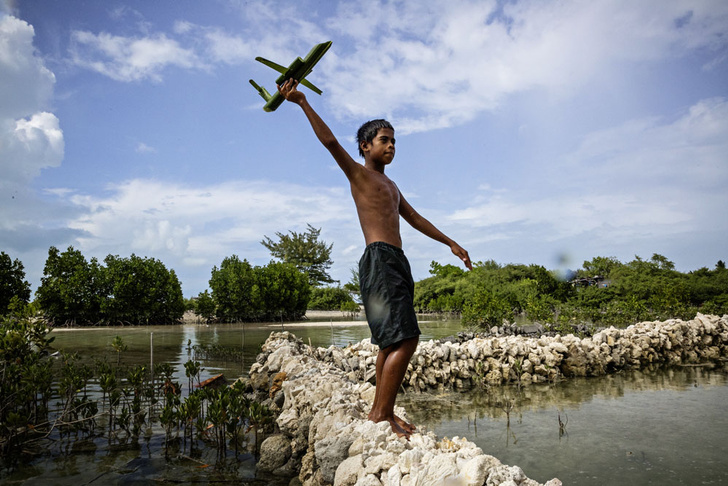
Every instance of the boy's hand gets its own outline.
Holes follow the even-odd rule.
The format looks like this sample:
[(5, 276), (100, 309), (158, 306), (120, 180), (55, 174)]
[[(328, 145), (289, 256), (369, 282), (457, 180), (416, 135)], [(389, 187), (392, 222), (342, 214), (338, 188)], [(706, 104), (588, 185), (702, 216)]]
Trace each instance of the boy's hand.
[(301, 92), (297, 90), (299, 82), (291, 78), (286, 81), (282, 86), (280, 85), (278, 86), (278, 90), (285, 99), (289, 101), (300, 105), (304, 101), (306, 100), (305, 95)]
[(450, 248), (454, 255), (461, 259), (468, 270), (472, 270), (472, 264), (468, 252), (457, 244), (458, 243), (453, 242)]

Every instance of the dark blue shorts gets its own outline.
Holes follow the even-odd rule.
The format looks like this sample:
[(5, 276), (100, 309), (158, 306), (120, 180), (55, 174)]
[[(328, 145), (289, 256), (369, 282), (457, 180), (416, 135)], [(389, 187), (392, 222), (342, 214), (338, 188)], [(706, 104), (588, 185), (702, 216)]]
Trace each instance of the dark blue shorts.
[(372, 343), (377, 345), (382, 349), (409, 338), (421, 335), (413, 306), (414, 284), (409, 263), (402, 249), (384, 242), (374, 242), (367, 246), (359, 263), (359, 274), (361, 295), (372, 336)]

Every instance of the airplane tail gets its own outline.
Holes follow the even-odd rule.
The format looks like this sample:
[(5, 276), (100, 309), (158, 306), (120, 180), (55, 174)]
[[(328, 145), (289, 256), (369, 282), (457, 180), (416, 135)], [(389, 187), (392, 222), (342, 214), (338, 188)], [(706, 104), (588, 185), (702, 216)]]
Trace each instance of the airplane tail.
[(261, 97), (267, 102), (271, 99), (272, 96), (270, 94), (265, 88), (257, 84), (254, 80), (250, 79), (249, 81), (253, 87), (257, 90)]

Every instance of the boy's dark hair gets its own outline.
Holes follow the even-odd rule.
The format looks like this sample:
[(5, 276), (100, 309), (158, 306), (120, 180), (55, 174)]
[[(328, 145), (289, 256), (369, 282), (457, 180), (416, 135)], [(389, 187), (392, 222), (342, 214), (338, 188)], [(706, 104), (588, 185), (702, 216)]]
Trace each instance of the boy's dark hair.
[(386, 128), (394, 130), (393, 126), (386, 120), (382, 119), (374, 119), (376, 120), (371, 120), (365, 123), (358, 129), (356, 138), (358, 150), (361, 157), (364, 157), (364, 153), (361, 147), (361, 142), (371, 143), (381, 128)]

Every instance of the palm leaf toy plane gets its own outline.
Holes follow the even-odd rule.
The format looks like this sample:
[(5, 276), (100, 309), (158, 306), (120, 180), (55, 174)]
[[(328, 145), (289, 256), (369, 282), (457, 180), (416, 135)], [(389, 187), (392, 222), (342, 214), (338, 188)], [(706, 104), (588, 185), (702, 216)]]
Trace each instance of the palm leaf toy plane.
[[(261, 57), (255, 57), (256, 60), (273, 69), (282, 74), (276, 81), (277, 87), (283, 84), (289, 79), (295, 79), (302, 85), (320, 95), (322, 91), (304, 78), (312, 72), (313, 68), (330, 48), (332, 41), (328, 41), (314, 46), (304, 59), (296, 58), (287, 68)], [(257, 84), (253, 79), (248, 80), (266, 102), (263, 108), (265, 112), (271, 112), (276, 110), (282, 103), (286, 99), (277, 91), (272, 95), (263, 87)]]

